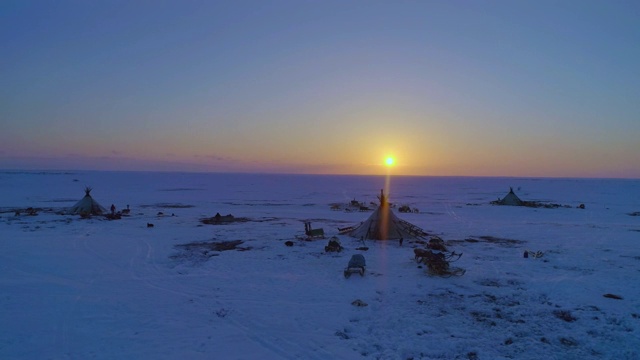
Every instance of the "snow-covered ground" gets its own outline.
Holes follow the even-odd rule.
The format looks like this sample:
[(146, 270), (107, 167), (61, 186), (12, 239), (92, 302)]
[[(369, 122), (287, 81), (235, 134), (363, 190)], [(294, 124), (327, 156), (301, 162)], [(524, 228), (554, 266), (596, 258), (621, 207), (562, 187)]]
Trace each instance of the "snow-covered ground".
[[(445, 240), (450, 249), (464, 254), (454, 265), (466, 269), (464, 276), (443, 278), (428, 275), (413, 259), (414, 242), (367, 242), (368, 251), (355, 250), (363, 243), (340, 234), (344, 252), (324, 253), (328, 238), (338, 233), (337, 228), (360, 223), (371, 213), (330, 210), (331, 203), (372, 202), (388, 181), (383, 177), (84, 172), (0, 172), (0, 359), (537, 359), (640, 359), (640, 216), (629, 215), (640, 211), (640, 180), (391, 177), (388, 182), (391, 203), (418, 208), (421, 212), (395, 214)], [(93, 186), (92, 196), (105, 207), (132, 208), (131, 216), (114, 221), (55, 214), (82, 198), (84, 186)], [(489, 202), (505, 195), (511, 185), (522, 199), (571, 205), (555, 209), (493, 206)], [(342, 272), (352, 254), (363, 253), (368, 265), (365, 275), (345, 279)], [(249, 222), (206, 226), (198, 220), (218, 213), (250, 218)], [(242, 240), (239, 249), (218, 252), (182, 244)], [(315, 228), (324, 228), (327, 240), (301, 241), (306, 220)], [(15, 215), (15, 208), (43, 208), (37, 216)], [(542, 258), (523, 258), (524, 250), (542, 251)], [(351, 305), (358, 298), (369, 306)]]

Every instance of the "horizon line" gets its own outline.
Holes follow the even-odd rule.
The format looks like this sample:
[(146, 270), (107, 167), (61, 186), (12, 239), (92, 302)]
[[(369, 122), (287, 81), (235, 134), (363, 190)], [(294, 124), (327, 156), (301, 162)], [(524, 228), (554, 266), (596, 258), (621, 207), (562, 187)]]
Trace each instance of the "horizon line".
[(131, 170), (125, 169), (121, 170), (87, 169), (36, 169), (0, 168), (0, 173), (16, 173), (14, 174), (27, 173), (72, 174), (86, 172), (121, 173), (163, 173), (186, 174), (239, 175), (261, 175), (304, 176), (341, 176), (364, 177), (384, 177), (388, 176), (397, 177), (449, 178), (501, 178), (506, 179), (510, 178), (515, 179), (543, 179), (576, 180), (582, 179), (589, 180), (640, 180), (640, 178), (628, 177), (577, 176), (537, 176), (515, 175), (431, 175), (399, 174), (356, 174), (334, 173), (317, 173), (275, 172), (243, 171), (212, 171), (208, 170), (204, 171), (190, 170)]

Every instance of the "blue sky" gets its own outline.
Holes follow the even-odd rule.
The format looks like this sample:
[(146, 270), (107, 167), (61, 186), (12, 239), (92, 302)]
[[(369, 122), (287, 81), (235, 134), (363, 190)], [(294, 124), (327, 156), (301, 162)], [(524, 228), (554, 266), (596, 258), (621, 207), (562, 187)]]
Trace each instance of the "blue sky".
[(395, 156), (397, 174), (432, 175), (558, 176), (640, 177), (640, 71), (640, 3), (631, 1), (175, 1), (8, 1), (0, 3), (0, 149), (0, 168), (216, 171), (374, 174), (384, 172), (384, 157)]

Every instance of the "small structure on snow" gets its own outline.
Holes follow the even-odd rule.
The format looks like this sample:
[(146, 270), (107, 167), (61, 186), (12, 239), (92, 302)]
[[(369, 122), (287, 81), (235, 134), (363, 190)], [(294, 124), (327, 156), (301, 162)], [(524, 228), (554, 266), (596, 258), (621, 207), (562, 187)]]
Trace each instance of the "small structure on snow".
[(398, 209), (399, 212), (404, 213), (418, 213), (420, 212), (418, 208), (412, 208), (408, 205), (401, 205)]
[(101, 215), (107, 211), (107, 210), (98, 203), (90, 194), (93, 188), (89, 187), (85, 187), (85, 196), (75, 204), (75, 205), (68, 209), (67, 214), (78, 214), (84, 217), (94, 215)]
[(523, 206), (526, 204), (514, 193), (513, 188), (510, 188), (510, 190), (508, 194), (503, 198), (493, 202), (491, 203), (499, 205), (518, 206)]
[(366, 265), (366, 260), (362, 254), (354, 254), (351, 258), (347, 266), (344, 271), (345, 278), (349, 278), (352, 273), (359, 273), (362, 277), (365, 271)]
[[(529, 207), (534, 208), (549, 208), (549, 209), (562, 207), (566, 208), (570, 208), (573, 206), (550, 203), (545, 203), (537, 201), (529, 201), (521, 200), (514, 192), (512, 187), (509, 192), (504, 198), (496, 200), (491, 202), (491, 204), (496, 205), (519, 206)], [(583, 204), (578, 208), (584, 208)]]
[(412, 224), (397, 217), (391, 209), (390, 205), (387, 198), (381, 189), (381, 193), (379, 197), (380, 203), (378, 207), (368, 219), (353, 229), (349, 228), (344, 228), (349, 236), (364, 240), (370, 239), (375, 240), (384, 240), (415, 239), (424, 237), (428, 235), (426, 232), (417, 226)]
[(240, 218), (236, 217), (231, 214), (224, 215), (224, 216), (219, 213), (216, 213), (216, 215), (210, 218), (204, 218), (200, 220), (203, 224), (217, 225), (234, 223), (235, 222), (245, 222), (249, 221), (249, 219), (240, 217)]
[(305, 235), (309, 238), (324, 238), (324, 232), (323, 228), (313, 229), (311, 225), (311, 222), (305, 222)]
[(330, 239), (328, 243), (325, 247), (325, 252), (339, 252), (343, 250), (343, 248), (338, 238), (334, 236)]

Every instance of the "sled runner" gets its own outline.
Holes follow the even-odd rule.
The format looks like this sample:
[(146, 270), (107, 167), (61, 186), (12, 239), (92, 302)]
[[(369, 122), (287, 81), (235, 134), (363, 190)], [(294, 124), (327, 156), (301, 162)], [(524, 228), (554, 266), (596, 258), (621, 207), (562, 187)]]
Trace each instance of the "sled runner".
[(532, 258), (540, 258), (543, 256), (543, 252), (539, 251), (537, 251), (525, 250), (524, 255), (525, 258), (531, 257)]

